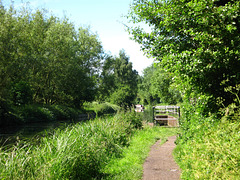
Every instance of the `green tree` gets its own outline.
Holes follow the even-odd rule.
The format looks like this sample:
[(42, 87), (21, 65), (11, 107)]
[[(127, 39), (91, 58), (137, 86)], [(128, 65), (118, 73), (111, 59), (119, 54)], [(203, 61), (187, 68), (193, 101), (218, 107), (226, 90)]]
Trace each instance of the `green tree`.
[(144, 69), (143, 73), (143, 77), (142, 75), (141, 80), (138, 85), (138, 97), (140, 100), (139, 104), (140, 103), (145, 104), (159, 103), (159, 99), (156, 94), (154, 94), (150, 91), (152, 78), (154, 70), (155, 70), (154, 65), (153, 65)]
[[(217, 100), (220, 96), (224, 101), (225, 107), (233, 101), (234, 97), (230, 94), (225, 92), (223, 89), (229, 86), (234, 86), (240, 82), (240, 74), (239, 70), (240, 64), (239, 50), (240, 46), (240, 38), (239, 34), (240, 30), (240, 1), (224, 1), (220, 0), (208, 1), (202, 0), (198, 1), (184, 0), (179, 1), (177, 0), (166, 1), (150, 0), (134, 0), (131, 7), (131, 11), (128, 17), (130, 21), (135, 23), (144, 22), (151, 27), (151, 32), (147, 32), (139, 26), (129, 27), (129, 32), (133, 35), (133, 39), (142, 44), (143, 48), (145, 52), (159, 60), (162, 66), (170, 72), (175, 73), (175, 78), (179, 80), (179, 84), (181, 84), (182, 92), (186, 94), (193, 92), (198, 96), (202, 94), (208, 96), (210, 100), (206, 107), (211, 111), (217, 110)], [(228, 83), (221, 83), (226, 80)]]
[(151, 104), (154, 103), (154, 104), (159, 103), (163, 103), (171, 105), (177, 104), (177, 103), (182, 101), (182, 99), (180, 93), (176, 88), (174, 84), (173, 78), (171, 74), (166, 72), (158, 67), (154, 67), (154, 65), (153, 65), (145, 69), (144, 70), (144, 75), (143, 73), (142, 81), (139, 85), (139, 95), (142, 100)]
[(99, 97), (103, 100), (109, 101), (118, 105), (126, 107), (127, 106), (131, 106), (136, 98), (137, 94), (138, 74), (136, 70), (133, 70), (132, 64), (133, 63), (129, 62), (129, 58), (126, 54), (124, 50), (119, 51), (119, 56), (115, 57), (109, 56), (107, 56), (103, 64), (102, 71), (100, 78), (99, 91)]
[[(0, 50), (0, 99), (8, 103), (19, 104), (27, 103), (33, 100), (34, 103), (52, 104), (56, 103), (79, 107), (85, 101), (92, 101), (97, 88), (96, 84), (103, 52), (101, 43), (97, 35), (91, 32), (89, 28), (80, 28), (77, 30), (71, 22), (65, 17), (61, 19), (49, 14), (47, 10), (39, 9), (33, 11), (27, 6), (15, 11), (13, 4), (7, 11), (0, 2)], [(30, 95), (29, 99), (26, 99), (26, 94)]]
[(115, 58), (110, 55), (105, 54), (107, 55), (106, 56), (102, 65), (102, 70), (101, 74), (99, 78), (99, 86), (98, 90), (97, 99), (101, 101), (106, 101), (107, 99), (116, 88), (115, 81), (114, 71), (115, 71), (114, 65), (115, 63)]
[(64, 80), (63, 85), (64, 83), (64, 92), (69, 95), (73, 101), (74, 106), (78, 107), (81, 106), (84, 101), (93, 101), (97, 92), (97, 79), (100, 68), (100, 62), (102, 59), (103, 51), (101, 43), (98, 39), (98, 35), (91, 33), (89, 28), (83, 29), (85, 28), (79, 28), (76, 38), (76, 46), (71, 48), (75, 48), (74, 53), (75, 54), (71, 60), (69, 65), (67, 67), (67, 72), (63, 78)]

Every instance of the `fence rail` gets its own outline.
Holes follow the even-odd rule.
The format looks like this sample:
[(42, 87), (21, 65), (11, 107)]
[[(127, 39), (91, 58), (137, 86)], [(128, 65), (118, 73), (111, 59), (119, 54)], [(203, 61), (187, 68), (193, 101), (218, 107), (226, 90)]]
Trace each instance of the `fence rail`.
[[(178, 122), (180, 115), (180, 107), (178, 106), (154, 106), (153, 109), (153, 120), (155, 125), (158, 124), (160, 125), (171, 126), (175, 127), (179, 125), (179, 122)], [(176, 117), (170, 116), (168, 115), (177, 115)]]

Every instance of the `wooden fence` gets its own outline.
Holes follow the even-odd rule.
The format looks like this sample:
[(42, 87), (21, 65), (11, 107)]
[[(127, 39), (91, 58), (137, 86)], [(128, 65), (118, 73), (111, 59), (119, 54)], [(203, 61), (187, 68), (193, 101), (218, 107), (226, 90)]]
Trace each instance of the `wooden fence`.
[(154, 106), (153, 109), (153, 120), (155, 125), (159, 124), (160, 125), (173, 127), (177, 127), (179, 126), (180, 108), (179, 106)]

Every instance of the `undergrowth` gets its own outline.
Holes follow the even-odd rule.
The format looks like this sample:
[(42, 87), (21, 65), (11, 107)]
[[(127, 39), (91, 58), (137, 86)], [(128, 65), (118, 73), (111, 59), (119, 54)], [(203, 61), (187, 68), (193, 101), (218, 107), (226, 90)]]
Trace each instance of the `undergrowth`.
[[(78, 119), (79, 114), (85, 113), (87, 113), (82, 110), (64, 106), (60, 105), (47, 105), (31, 104), (27, 104), (29, 105), (13, 106), (5, 110), (5, 114), (1, 116), (0, 117), (0, 125), (4, 126), (11, 125), (15, 125), (27, 123), (44, 122), (54, 121), (65, 120), (74, 120)], [(0, 105), (0, 113), (2, 109)]]
[(182, 170), (181, 179), (230, 179), (235, 180), (239, 179), (240, 173), (240, 148), (239, 144), (240, 136), (240, 128), (239, 119), (240, 115), (239, 106), (232, 105), (222, 111), (223, 116), (220, 118), (216, 116), (205, 117), (199, 113), (202, 109), (193, 109), (196, 107), (186, 104), (182, 107), (181, 130), (181, 135), (178, 139), (178, 144), (176, 149), (174, 150), (175, 158)]
[(108, 114), (112, 114), (116, 113), (120, 111), (120, 107), (117, 105), (106, 102), (102, 103), (96, 102), (85, 102), (84, 104), (84, 108), (89, 111), (94, 111), (97, 117), (98, 116), (102, 116)]
[(133, 113), (119, 114), (114, 117), (110, 117), (106, 119), (100, 119), (100, 118), (72, 126), (70, 126), (63, 130), (57, 130), (50, 136), (42, 138), (40, 145), (33, 145), (30, 143), (18, 143), (22, 145), (17, 145), (7, 150), (0, 149), (0, 179), (79, 179), (86, 179), (101, 178), (105, 174), (101, 171), (113, 157), (120, 157), (124, 147), (128, 146), (131, 135), (135, 132), (137, 128), (141, 128), (139, 121), (142, 120), (133, 112)]

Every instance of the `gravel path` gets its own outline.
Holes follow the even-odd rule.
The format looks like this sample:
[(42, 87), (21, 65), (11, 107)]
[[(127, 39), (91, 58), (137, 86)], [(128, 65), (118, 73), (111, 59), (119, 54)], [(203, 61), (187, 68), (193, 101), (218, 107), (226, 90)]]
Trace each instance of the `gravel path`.
[(180, 169), (173, 159), (172, 152), (176, 145), (175, 145), (174, 141), (176, 140), (176, 136), (171, 136), (173, 137), (169, 137), (167, 142), (160, 146), (160, 140), (155, 143), (151, 148), (151, 150), (149, 156), (146, 160), (143, 166), (144, 171), (143, 174), (143, 180), (179, 180), (180, 178)]

